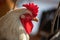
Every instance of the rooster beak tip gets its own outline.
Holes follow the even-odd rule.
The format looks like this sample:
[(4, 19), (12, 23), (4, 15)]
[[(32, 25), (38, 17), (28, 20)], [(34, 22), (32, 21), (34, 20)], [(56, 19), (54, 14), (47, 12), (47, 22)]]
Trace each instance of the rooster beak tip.
[(37, 18), (33, 18), (33, 21), (38, 22), (38, 19)]

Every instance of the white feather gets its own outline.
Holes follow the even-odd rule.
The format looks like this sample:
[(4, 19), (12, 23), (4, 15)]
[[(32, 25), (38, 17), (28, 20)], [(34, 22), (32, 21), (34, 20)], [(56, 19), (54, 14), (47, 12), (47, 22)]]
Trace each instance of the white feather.
[[(21, 8), (23, 9), (18, 9), (9, 11), (7, 14), (0, 18), (0, 40), (6, 39), (7, 40), (21, 40), (19, 39), (23, 40), (29, 40), (29, 38), (27, 35), (28, 35), (25, 31), (23, 25), (21, 23), (19, 18), (20, 16), (21, 15), (25, 13), (27, 9)], [(23, 33), (23, 34), (22, 35), (22, 33)], [(27, 39), (27, 38), (28, 38), (28, 39)]]

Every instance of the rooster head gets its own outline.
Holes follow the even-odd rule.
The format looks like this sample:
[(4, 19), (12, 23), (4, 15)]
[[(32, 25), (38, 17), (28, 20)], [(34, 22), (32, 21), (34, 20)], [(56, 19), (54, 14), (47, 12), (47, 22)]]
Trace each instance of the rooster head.
[(23, 4), (23, 8), (24, 6), (27, 10), (27, 12), (25, 12), (22, 16), (21, 14), (20, 19), (27, 33), (30, 34), (33, 28), (33, 26), (32, 19), (34, 21), (38, 21), (36, 17), (38, 13), (38, 6), (33, 3), (28, 3), (30, 4)]

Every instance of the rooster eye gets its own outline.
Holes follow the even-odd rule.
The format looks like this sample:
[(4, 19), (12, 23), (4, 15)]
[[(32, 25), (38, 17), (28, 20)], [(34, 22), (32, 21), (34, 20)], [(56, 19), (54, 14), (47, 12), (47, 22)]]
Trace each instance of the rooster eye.
[(23, 15), (21, 15), (21, 18), (25, 18), (25, 16)]
[(30, 14), (32, 17), (32, 15), (31, 11), (27, 10), (26, 13)]
[(28, 13), (31, 15), (32, 17), (32, 13)]

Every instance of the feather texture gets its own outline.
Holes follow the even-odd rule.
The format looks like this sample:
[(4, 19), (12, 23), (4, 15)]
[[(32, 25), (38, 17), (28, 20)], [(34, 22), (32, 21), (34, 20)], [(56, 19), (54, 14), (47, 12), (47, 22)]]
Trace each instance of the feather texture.
[[(27, 37), (28, 34), (26, 33), (23, 26), (20, 21), (19, 16), (23, 14), (23, 12), (27, 9), (21, 8), (23, 9), (18, 9), (9, 11), (7, 14), (0, 18), (0, 40), (29, 40), (29, 36)], [(22, 39), (20, 38), (23, 37)]]

